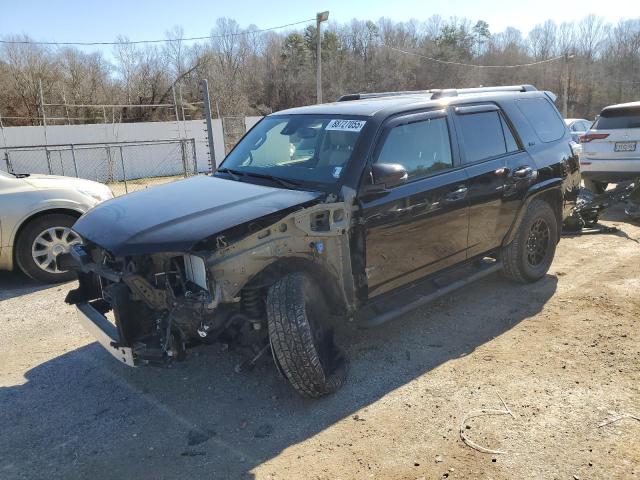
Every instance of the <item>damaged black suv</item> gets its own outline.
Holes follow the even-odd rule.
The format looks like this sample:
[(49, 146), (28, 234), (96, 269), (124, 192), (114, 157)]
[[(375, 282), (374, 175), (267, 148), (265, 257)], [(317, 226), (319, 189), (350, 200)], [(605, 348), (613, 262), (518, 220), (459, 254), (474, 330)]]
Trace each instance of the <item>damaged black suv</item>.
[(345, 381), (346, 361), (332, 338), (335, 322), (352, 321), (361, 326), (374, 326), (496, 270), (521, 283), (542, 279), (551, 264), (564, 218), (569, 214), (579, 189), (580, 173), (570, 134), (553, 103), (553, 94), (522, 86), (345, 95), (335, 103), (290, 109), (267, 116), (246, 134), (213, 175), (201, 176), (136, 192), (101, 204), (80, 218), (73, 228), (85, 242), (59, 261), (61, 267), (79, 270), (79, 287), (68, 294), (67, 302), (77, 306), (80, 320), (114, 357), (128, 365), (163, 365), (183, 357), (191, 345), (232, 337), (254, 344), (256, 354), (271, 350), (277, 366), (300, 394), (314, 398), (334, 391)]

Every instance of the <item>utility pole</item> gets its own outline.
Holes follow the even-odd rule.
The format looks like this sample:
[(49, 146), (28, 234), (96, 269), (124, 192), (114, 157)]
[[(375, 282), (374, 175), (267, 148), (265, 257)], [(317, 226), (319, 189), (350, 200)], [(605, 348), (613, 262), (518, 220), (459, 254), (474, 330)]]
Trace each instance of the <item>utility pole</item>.
[(569, 73), (569, 60), (575, 56), (572, 54), (565, 53), (563, 61), (563, 85), (562, 114), (564, 118), (568, 118), (568, 107)]
[(317, 49), (317, 76), (316, 80), (317, 90), (317, 103), (320, 104), (322, 103), (322, 80), (321, 57), (321, 23), (328, 20), (329, 15), (329, 11), (324, 11), (316, 14), (316, 19)]

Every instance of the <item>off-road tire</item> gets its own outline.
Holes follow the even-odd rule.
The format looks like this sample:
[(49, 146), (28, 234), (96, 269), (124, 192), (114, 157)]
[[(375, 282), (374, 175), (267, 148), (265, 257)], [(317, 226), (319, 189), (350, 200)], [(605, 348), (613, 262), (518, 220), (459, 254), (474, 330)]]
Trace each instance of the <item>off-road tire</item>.
[(288, 274), (272, 285), (268, 292), (266, 303), (269, 335), (273, 354), (283, 373), (297, 392), (304, 397), (317, 398), (334, 392), (339, 389), (346, 379), (347, 366), (345, 358), (333, 341), (333, 332), (328, 326), (328, 311), (326, 307), (326, 300), (315, 281), (307, 274), (298, 272)]
[(601, 194), (605, 192), (607, 188), (608, 184), (607, 182), (603, 182), (587, 179), (583, 179), (585, 188), (597, 194)]
[[(553, 260), (556, 248), (558, 236), (558, 221), (551, 205), (542, 199), (534, 199), (528, 206), (525, 214), (511, 243), (503, 248), (501, 257), (503, 264), (502, 275), (508, 279), (522, 283), (530, 283), (538, 280), (545, 276)], [(533, 225), (540, 225), (539, 220), (545, 223), (548, 230), (548, 243), (546, 252), (538, 264), (533, 264), (528, 260), (531, 252), (528, 247)]]
[(39, 282), (46, 283), (56, 283), (74, 280), (77, 276), (74, 271), (67, 271), (60, 273), (49, 273), (40, 268), (35, 262), (32, 256), (32, 245), (36, 237), (42, 232), (48, 228), (53, 227), (72, 227), (76, 220), (76, 217), (66, 214), (46, 214), (38, 217), (30, 221), (25, 225), (19, 234), (15, 242), (15, 259), (18, 266), (26, 275)]

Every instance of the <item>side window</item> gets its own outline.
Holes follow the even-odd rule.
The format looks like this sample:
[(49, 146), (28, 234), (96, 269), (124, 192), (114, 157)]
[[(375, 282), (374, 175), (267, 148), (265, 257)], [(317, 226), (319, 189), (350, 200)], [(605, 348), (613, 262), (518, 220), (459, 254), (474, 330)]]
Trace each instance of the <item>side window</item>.
[(410, 180), (430, 175), (431, 173), (450, 168), (453, 166), (448, 126), (445, 118), (435, 118), (397, 126), (391, 129), (385, 139), (383, 145), (376, 161), (378, 163), (395, 163), (400, 164), (407, 170)]
[(519, 109), (527, 119), (542, 142), (551, 142), (559, 139), (564, 135), (566, 127), (564, 123), (561, 119), (555, 107), (548, 101), (544, 98), (529, 98), (527, 99), (518, 99), (515, 102)]
[(501, 123), (505, 139), (506, 147), (508, 153), (515, 152), (521, 149), (520, 148), (515, 138), (511, 129), (501, 113), (500, 115)]
[[(493, 157), (507, 153), (507, 148), (505, 142), (505, 137), (503, 131), (503, 121), (498, 111), (485, 112), (468, 114), (461, 114), (457, 116), (460, 127), (460, 131), (459, 136), (464, 148), (465, 158), (465, 163), (470, 163)], [(513, 137), (511, 134), (512, 142), (515, 143)]]

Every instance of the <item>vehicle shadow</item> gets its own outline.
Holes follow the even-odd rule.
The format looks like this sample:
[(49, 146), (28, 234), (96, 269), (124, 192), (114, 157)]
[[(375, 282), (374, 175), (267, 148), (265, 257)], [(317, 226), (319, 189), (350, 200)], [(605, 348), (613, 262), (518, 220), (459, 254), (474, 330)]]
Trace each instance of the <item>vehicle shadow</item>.
[(638, 221), (634, 219), (625, 213), (625, 204), (621, 202), (616, 204), (615, 204), (603, 211), (600, 216), (601, 219), (607, 221), (629, 223), (634, 224), (638, 224)]
[(613, 222), (618, 229), (618, 231), (604, 235), (614, 235), (638, 243), (640, 243), (638, 239), (630, 237), (625, 230), (625, 224), (628, 224), (636, 226), (640, 225), (640, 221), (635, 219), (634, 219), (625, 213), (625, 204), (619, 203), (602, 212), (600, 219), (607, 222)]
[(0, 478), (13, 478), (253, 478), (252, 470), (295, 444), (305, 441), (342, 419), (347, 418), (404, 385), (447, 362), (454, 361), (540, 312), (557, 288), (557, 278), (550, 275), (532, 285), (515, 285), (494, 275), (376, 329), (360, 331), (346, 326), (337, 336), (351, 362), (348, 383), (336, 394), (314, 401), (300, 399), (277, 373), (270, 358), (264, 358), (251, 373), (235, 374), (232, 366), (242, 358), (234, 352), (224, 351), (219, 344), (193, 350), (188, 360), (169, 369), (130, 369), (115, 362), (96, 342), (55, 358), (28, 371), (23, 384), (0, 388), (0, 420), (3, 430), (0, 440)]
[(42, 290), (53, 287), (61, 284), (45, 284), (39, 283), (17, 270), (15, 271), (0, 271), (0, 301), (6, 300), (17, 297), (30, 294)]

